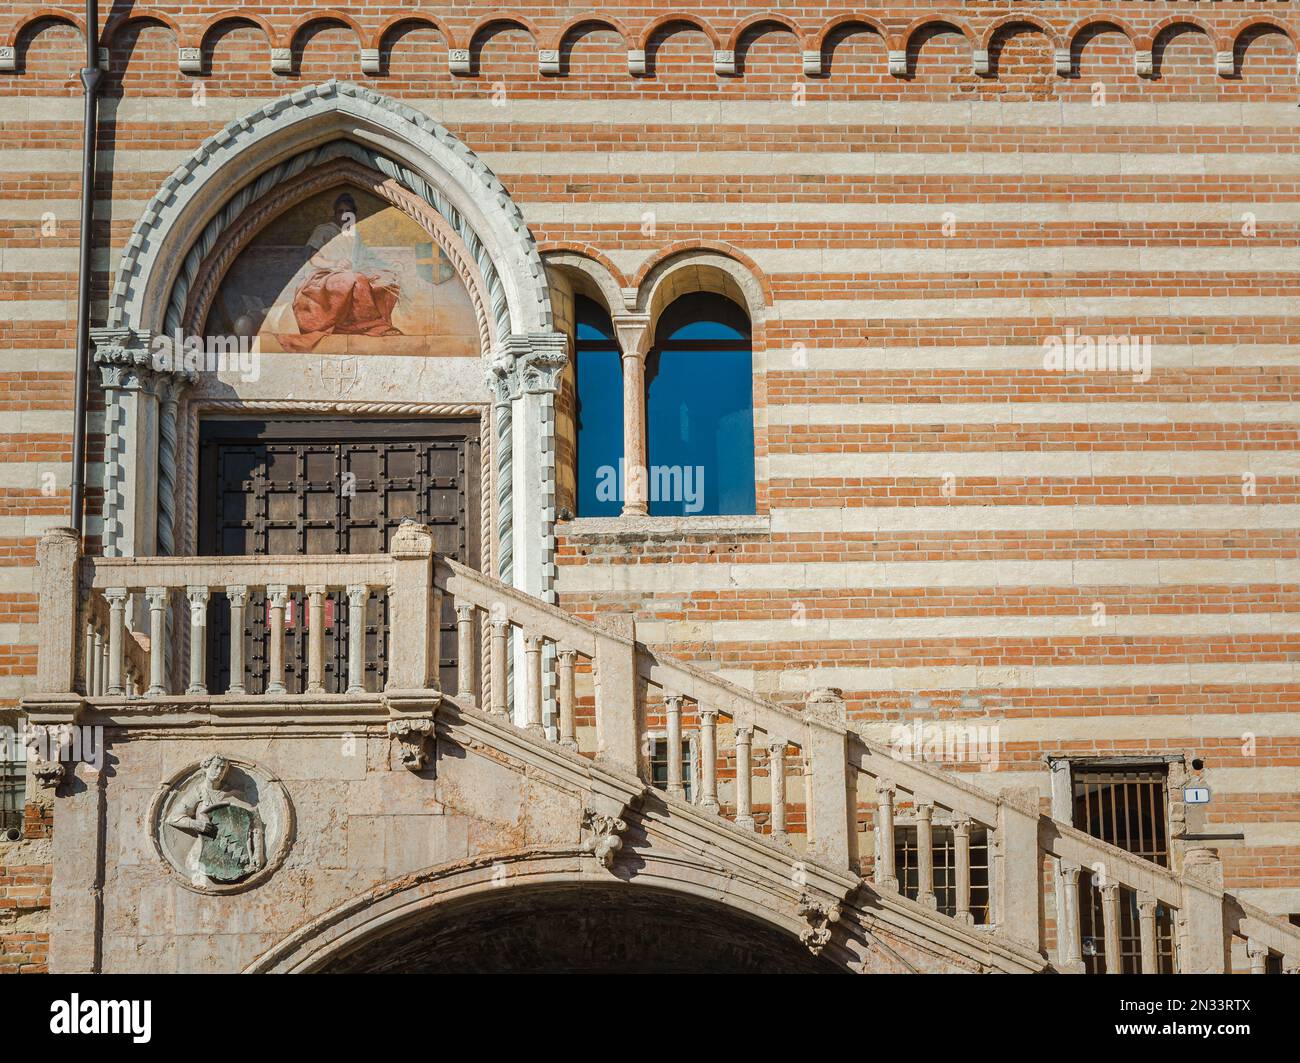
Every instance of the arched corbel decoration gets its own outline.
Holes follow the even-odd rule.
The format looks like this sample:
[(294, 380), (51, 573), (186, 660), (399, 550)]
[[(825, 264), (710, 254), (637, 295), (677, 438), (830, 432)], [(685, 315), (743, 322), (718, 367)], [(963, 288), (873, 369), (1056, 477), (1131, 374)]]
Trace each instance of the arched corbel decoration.
[[(110, 497), (106, 498), (106, 549), (119, 554), (167, 552), (175, 490), (175, 401), (188, 381), (180, 359), (170, 358), (173, 334), (186, 326), (186, 306), (225, 227), (285, 182), (329, 161), (341, 161), (374, 171), (420, 200), (454, 233), (482, 279), (486, 324), (485, 374), (493, 408), (497, 491), (497, 571), (522, 589), (547, 597), (553, 545), (549, 500), (554, 490), (553, 440), (548, 439), (552, 394), (566, 358), (566, 337), (554, 331), (544, 268), (522, 214), (496, 176), (470, 149), (428, 116), (371, 90), (333, 80), (289, 95), (229, 124), (207, 140), (168, 177), (143, 212), (125, 248), (110, 296), (106, 328), (96, 329), (97, 358), (110, 388)], [(523, 470), (510, 465), (512, 452), (542, 455)], [(112, 460), (135, 469), (134, 476), (112, 476)], [(157, 496), (145, 498), (156, 472)]]

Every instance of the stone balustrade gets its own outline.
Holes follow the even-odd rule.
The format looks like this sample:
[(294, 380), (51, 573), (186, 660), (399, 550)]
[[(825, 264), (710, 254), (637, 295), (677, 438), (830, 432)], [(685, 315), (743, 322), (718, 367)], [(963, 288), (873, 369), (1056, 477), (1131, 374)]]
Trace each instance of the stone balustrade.
[[(1210, 848), (1186, 848), (1180, 873), (1129, 853), (1049, 817), (1011, 795), (992, 795), (962, 780), (959, 775), (904, 758), (892, 750), (855, 736), (850, 753), (859, 774), (860, 801), (874, 808), (872, 883), (879, 892), (902, 893), (921, 904), (936, 908), (934, 823), (940, 817), (952, 831), (952, 899), (945, 914), (965, 923), (980, 923), (1053, 958), (1055, 969), (1069, 974), (1087, 971), (1080, 905), (1093, 889), (1100, 909), (1100, 961), (1093, 968), (1106, 973), (1125, 973), (1122, 924), (1137, 922), (1138, 955), (1133, 966), (1142, 973), (1221, 973), (1230, 969), (1230, 943), (1235, 937), (1247, 942), (1254, 968), (1262, 972), (1270, 954), (1282, 970), (1300, 973), (1300, 930), (1224, 892), (1218, 854)], [(974, 837), (987, 839), (987, 909), (978, 920), (972, 911), (971, 846)], [(900, 828), (915, 832), (915, 874), (902, 884), (895, 863)]]
[[(667, 811), (689, 807), (838, 871), (866, 869), (858, 810), (872, 823), (869, 880), (879, 901), (1037, 952), (1063, 973), (1089, 970), (1079, 904), (1095, 890), (1105, 972), (1124, 970), (1123, 941), (1138, 943), (1128, 965), (1142, 971), (1221, 972), (1230, 968), (1231, 943), (1239, 941), (1252, 971), (1300, 972), (1300, 930), (1224, 891), (1217, 852), (1184, 845), (1173, 868), (1161, 867), (1044, 815), (1024, 798), (987, 792), (954, 772), (898, 754), (849, 730), (837, 691), (815, 691), (799, 710), (781, 706), (638, 642), (631, 615), (585, 621), (434, 552), (430, 529), (409, 523), (396, 530), (389, 553), (351, 556), (82, 558), (78, 537), (64, 528), (47, 533), (38, 550), (43, 586), (37, 678), (24, 707), (48, 718), (75, 717), (81, 705), (147, 704), (162, 699), (207, 703), (292, 700), (302, 711), (340, 699), (426, 712), (444, 701), (512, 723), (536, 741), (552, 743), (654, 785)], [(232, 631), (243, 631), (243, 610), (254, 593), (265, 597), (268, 616), (264, 690), (248, 693), (242, 638), (230, 638), (227, 689), (209, 691), (204, 627), (214, 593), (227, 597)], [(346, 686), (339, 694), (324, 692), (324, 602), (342, 591), (348, 599)], [(290, 696), (285, 687), (284, 610), (295, 593), (308, 612), (305, 689)], [(364, 606), (372, 594), (386, 602), (389, 636), (382, 689), (366, 688)], [(456, 690), (440, 690), (441, 621), (446, 604), (455, 618)], [(662, 779), (655, 772), (658, 742), (665, 751)]]

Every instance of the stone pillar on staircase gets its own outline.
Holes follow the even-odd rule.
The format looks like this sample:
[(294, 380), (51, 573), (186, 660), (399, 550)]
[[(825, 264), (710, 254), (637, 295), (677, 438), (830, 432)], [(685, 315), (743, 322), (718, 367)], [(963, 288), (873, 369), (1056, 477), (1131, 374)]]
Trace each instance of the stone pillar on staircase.
[(1222, 867), (1216, 850), (1204, 847), (1191, 847), (1184, 853), (1182, 873), (1183, 903), (1180, 912), (1182, 928), (1180, 955), (1180, 973), (1192, 974), (1226, 973), (1229, 969), (1229, 939), (1224, 915)]

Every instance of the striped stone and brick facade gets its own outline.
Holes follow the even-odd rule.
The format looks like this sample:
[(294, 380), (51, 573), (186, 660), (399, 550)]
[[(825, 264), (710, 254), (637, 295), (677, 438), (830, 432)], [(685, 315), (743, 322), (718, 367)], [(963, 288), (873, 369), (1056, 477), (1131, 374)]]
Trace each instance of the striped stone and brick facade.
[[(208, 137), (273, 100), (331, 79), (356, 83), (436, 119), (490, 167), (518, 206), (549, 270), (556, 327), (569, 328), (575, 291), (628, 298), (618, 316), (674, 261), (731, 262), (753, 323), (757, 513), (741, 518), (558, 519), (553, 526), (553, 600), (582, 617), (631, 610), (638, 638), (792, 707), (822, 687), (842, 690), (851, 726), (886, 742), (899, 726), (964, 723), (997, 729), (996, 777), (977, 762), (951, 765), (992, 789), (1025, 788), (1055, 812), (1049, 758), (1153, 758), (1212, 790), (1208, 806), (1175, 809), (1198, 832), (1219, 835), (1225, 886), (1274, 914), (1300, 913), (1300, 460), (1296, 453), (1300, 374), (1300, 176), (1296, 6), (1289, 3), (1034, 0), (754, 6), (605, 2), (595, 7), (519, 3), (487, 17), (474, 5), (341, 4), (329, 10), (291, 5), (139, 4), (104, 22), (95, 247), (96, 325), (131, 233), (165, 178)], [(37, 541), (66, 520), (71, 450), (83, 46), (80, 11), (19, 1), (0, 16), (0, 710), (12, 716), (36, 669)], [(48, 822), (31, 819), (23, 842), (0, 848), (0, 971), (42, 968)], [(102, 529), (103, 395), (91, 378), (88, 551), (97, 552)], [(572, 379), (556, 400), (556, 508), (571, 515)], [(1080, 367), (1077, 354), (1098, 344), (1150, 362)]]

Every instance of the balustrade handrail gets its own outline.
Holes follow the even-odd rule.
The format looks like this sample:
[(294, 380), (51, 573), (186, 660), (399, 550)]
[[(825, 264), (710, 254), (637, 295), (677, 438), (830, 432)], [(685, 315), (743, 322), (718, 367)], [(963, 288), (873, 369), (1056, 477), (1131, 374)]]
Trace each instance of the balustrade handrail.
[(154, 587), (174, 588), (201, 587), (219, 591), (229, 585), (265, 586), (348, 585), (389, 586), (393, 578), (393, 558), (388, 554), (359, 554), (355, 555), (279, 555), (152, 557), (87, 557), (82, 560), (84, 585), (93, 590), (122, 589), (139, 592)]
[(1034, 818), (1038, 822), (1039, 846), (1047, 854), (1084, 866), (1100, 862), (1128, 872), (1131, 882), (1118, 869), (1112, 877), (1123, 883), (1155, 894), (1162, 900), (1177, 905), (1181, 896), (1178, 876), (1167, 869), (1096, 838), (1042, 813), (1027, 810), (1001, 796), (991, 794), (967, 782), (958, 774), (937, 769), (923, 762), (897, 757), (886, 747), (855, 732), (852, 742), (857, 768), (870, 776), (889, 779), (906, 791), (990, 826), (996, 826), (1003, 815)]
[[(512, 623), (535, 631), (549, 639), (589, 657), (594, 656), (596, 630), (600, 627), (579, 619), (559, 608), (445, 556), (437, 555), (435, 571), (435, 587), (459, 601), (467, 602), (485, 611), (491, 620), (498, 603), (508, 603), (514, 614), (507, 618)], [(630, 640), (614, 631), (601, 630), (602, 636), (632, 644)]]
[[(505, 600), (521, 612), (509, 619), (522, 626), (534, 628), (547, 637), (589, 657), (593, 655), (596, 631), (635, 650), (638, 675), (661, 688), (780, 737), (798, 740), (798, 730), (811, 719), (801, 712), (771, 701), (694, 665), (665, 656), (597, 620), (586, 621), (450, 559), (438, 557), (439, 570), (445, 566), (451, 576), (435, 578), (438, 588), (488, 611), (496, 601)], [(819, 718), (813, 722), (833, 732), (847, 734), (847, 728)]]

